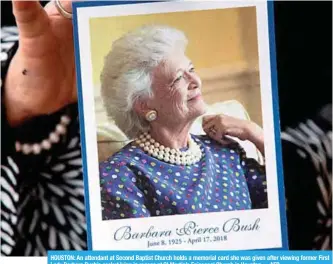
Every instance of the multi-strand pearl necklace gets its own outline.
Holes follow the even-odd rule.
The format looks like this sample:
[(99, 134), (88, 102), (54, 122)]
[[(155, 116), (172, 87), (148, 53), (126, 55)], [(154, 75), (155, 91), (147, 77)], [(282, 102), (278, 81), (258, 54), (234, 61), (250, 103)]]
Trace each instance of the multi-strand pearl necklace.
[(198, 144), (191, 138), (189, 138), (189, 148), (185, 151), (181, 151), (177, 149), (171, 149), (162, 145), (152, 138), (148, 132), (145, 132), (134, 141), (146, 152), (152, 156), (161, 160), (172, 164), (181, 165), (192, 165), (201, 160), (202, 154), (201, 150)]

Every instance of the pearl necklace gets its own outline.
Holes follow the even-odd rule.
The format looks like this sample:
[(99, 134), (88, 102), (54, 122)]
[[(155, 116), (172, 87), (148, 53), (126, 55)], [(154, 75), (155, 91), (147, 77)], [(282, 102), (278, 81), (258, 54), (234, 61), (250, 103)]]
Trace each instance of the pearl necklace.
[(136, 139), (135, 141), (145, 152), (158, 159), (172, 164), (181, 165), (188, 165), (186, 166), (192, 165), (201, 160), (202, 154), (201, 150), (198, 144), (191, 138), (189, 138), (189, 147), (187, 151), (182, 151), (175, 149), (171, 149), (162, 145), (154, 140), (148, 132), (145, 132)]
[(28, 155), (32, 154), (36, 155), (40, 154), (43, 150), (47, 150), (51, 149), (52, 145), (57, 143), (60, 141), (60, 137), (66, 134), (67, 132), (67, 126), (70, 124), (71, 120), (69, 116), (65, 115), (64, 115), (60, 117), (60, 122), (55, 126), (55, 130), (49, 134), (49, 137), (38, 143), (31, 144), (27, 143), (22, 143), (18, 141), (15, 142), (15, 147), (17, 152), (21, 152), (26, 155)]

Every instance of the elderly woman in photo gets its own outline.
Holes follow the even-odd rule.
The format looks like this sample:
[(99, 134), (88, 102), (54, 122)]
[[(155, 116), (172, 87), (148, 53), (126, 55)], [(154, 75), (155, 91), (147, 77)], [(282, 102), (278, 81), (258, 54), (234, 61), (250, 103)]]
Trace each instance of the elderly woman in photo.
[(201, 81), (190, 59), (185, 55), (187, 40), (184, 34), (179, 30), (165, 26), (144, 26), (125, 35), (114, 43), (110, 52), (106, 57), (103, 71), (101, 75), (102, 95), (107, 113), (121, 130), (133, 141), (105, 161), (100, 163), (100, 172), (102, 215), (104, 220), (183, 214), (244, 210), (267, 207), (265, 168), (252, 159), (247, 158), (243, 149), (231, 137), (252, 141), (259, 151), (264, 155), (264, 142), (262, 129), (252, 122), (223, 115), (207, 116), (203, 117), (203, 129), (207, 135), (197, 136), (190, 134), (191, 125), (200, 116), (205, 114), (206, 106), (201, 94)]

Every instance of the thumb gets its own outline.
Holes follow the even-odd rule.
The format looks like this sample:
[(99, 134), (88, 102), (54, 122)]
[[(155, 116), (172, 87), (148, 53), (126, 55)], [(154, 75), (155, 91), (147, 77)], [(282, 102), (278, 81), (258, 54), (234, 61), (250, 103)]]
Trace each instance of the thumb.
[(39, 36), (47, 30), (48, 26), (48, 17), (45, 11), (41, 5), (38, 1), (28, 1), (12, 0), (13, 8), (13, 12), (19, 32), (19, 37), (29, 38)]
[(244, 134), (242, 130), (243, 129), (237, 128), (227, 128), (229, 129), (225, 130), (225, 135), (226, 135), (230, 136), (235, 137), (241, 140), (245, 140), (246, 139)]

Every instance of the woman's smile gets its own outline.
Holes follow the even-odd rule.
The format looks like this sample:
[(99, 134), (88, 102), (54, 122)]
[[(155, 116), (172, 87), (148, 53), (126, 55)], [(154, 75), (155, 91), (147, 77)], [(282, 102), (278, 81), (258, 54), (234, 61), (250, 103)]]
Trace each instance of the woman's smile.
[(192, 96), (188, 99), (189, 102), (196, 101), (202, 98), (201, 93), (202, 92), (198, 92), (198, 93)]

